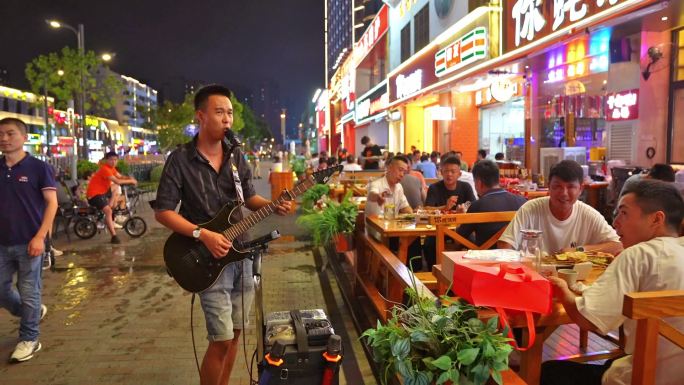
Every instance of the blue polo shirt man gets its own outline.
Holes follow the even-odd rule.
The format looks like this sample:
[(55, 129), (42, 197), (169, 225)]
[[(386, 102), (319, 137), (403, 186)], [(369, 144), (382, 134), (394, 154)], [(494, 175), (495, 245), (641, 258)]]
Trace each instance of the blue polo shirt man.
[[(27, 127), (20, 119), (6, 118), (0, 121), (0, 211), (0, 307), (5, 308), (13, 315), (20, 318), (19, 335), (19, 342), (10, 357), (10, 362), (22, 362), (30, 359), (42, 348), (39, 340), (39, 321), (48, 309), (41, 303), (42, 278), (42, 257), (45, 250), (45, 240), (52, 226), (57, 208), (56, 185), (51, 167), (46, 163), (27, 154), (23, 149), (23, 145), (27, 139)], [(18, 274), (16, 288), (12, 284), (14, 274)]]
[[(477, 162), (473, 167), (472, 171), (476, 190), (480, 198), (476, 201), (472, 203), (467, 212), (472, 213), (507, 211), (516, 211), (527, 201), (524, 197), (513, 194), (499, 187), (499, 181), (500, 175), (498, 167), (496, 163), (490, 160), (485, 159)], [(508, 222), (501, 222), (497, 223), (465, 224), (458, 226), (457, 233), (467, 238), (474, 232), (475, 236), (474, 243), (480, 246), (502, 229), (508, 226)], [(497, 248), (495, 244), (490, 248)]]

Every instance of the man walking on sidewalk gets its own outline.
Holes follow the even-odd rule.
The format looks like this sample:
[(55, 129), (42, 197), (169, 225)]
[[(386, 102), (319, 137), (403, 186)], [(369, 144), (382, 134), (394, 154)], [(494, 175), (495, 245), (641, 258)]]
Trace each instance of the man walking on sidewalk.
[[(10, 362), (20, 362), (30, 360), (41, 347), (39, 340), (39, 322), (48, 310), (41, 302), (42, 278), (42, 257), (45, 250), (45, 240), (52, 227), (57, 208), (56, 185), (51, 167), (46, 163), (31, 156), (23, 150), (23, 145), (27, 140), (27, 127), (23, 121), (13, 118), (0, 119), (0, 150), (3, 154), (0, 158), (0, 306), (8, 310), (12, 315), (20, 317), (19, 342), (10, 357)], [(17, 274), (16, 290), (12, 287), (13, 275)]]

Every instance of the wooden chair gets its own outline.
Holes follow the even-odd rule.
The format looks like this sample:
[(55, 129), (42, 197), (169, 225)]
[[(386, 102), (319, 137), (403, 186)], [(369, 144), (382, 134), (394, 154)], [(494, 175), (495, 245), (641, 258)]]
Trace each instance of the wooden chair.
[(460, 225), (467, 224), (479, 224), (488, 223), (509, 222), (515, 217), (516, 211), (508, 211), (504, 212), (492, 212), (474, 213), (454, 214), (435, 217), (433, 221), (437, 231), (436, 242), (436, 263), (441, 265), (441, 254), (445, 248), (445, 235), (462, 245), (473, 250), (485, 250), (495, 245), (498, 240), (505, 230), (507, 226), (504, 226), (484, 243), (480, 246), (475, 244), (468, 239), (460, 235), (455, 231), (451, 229)]
[[(516, 211), (507, 211), (505, 212), (493, 212), (475, 213), (453, 214), (432, 218), (431, 223), (436, 226), (436, 264), (442, 264), (442, 254), (445, 249), (445, 237), (448, 237), (469, 249), (476, 250), (486, 250), (493, 246), (498, 240), (505, 230), (507, 226), (503, 226), (500, 230), (484, 243), (480, 247), (451, 229), (463, 224), (476, 224), (506, 222), (510, 222), (515, 217)], [(436, 278), (429, 272), (429, 276), (420, 276), (427, 282), (423, 282), (432, 287), (430, 277), (437, 283)], [(436, 286), (439, 294), (443, 294), (446, 290), (446, 286), (440, 284)]]
[(662, 319), (669, 317), (684, 317), (684, 290), (677, 291), (663, 291), (631, 293), (625, 295), (623, 305), (623, 315), (637, 321), (636, 342), (636, 348), (633, 355), (632, 380), (632, 385), (651, 385), (655, 383), (657, 349), (660, 335), (664, 337), (684, 350), (684, 333), (676, 329), (670, 324)]

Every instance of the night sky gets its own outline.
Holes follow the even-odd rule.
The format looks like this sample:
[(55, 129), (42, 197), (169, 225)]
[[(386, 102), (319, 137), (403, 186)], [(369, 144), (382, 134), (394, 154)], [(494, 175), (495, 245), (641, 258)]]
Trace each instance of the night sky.
[(76, 48), (76, 35), (67, 29), (51, 29), (44, 19), (54, 18), (76, 27), (81, 22), (85, 27), (85, 48), (99, 53), (112, 52), (117, 53), (110, 66), (112, 70), (136, 78), (167, 94), (172, 99), (180, 98), (184, 79), (205, 83), (214, 82), (239, 86), (255, 91), (260, 82), (274, 80), (279, 84), (282, 104), (289, 109), (289, 117), (298, 117), (316, 89), (324, 85), (323, 0), (193, 0), (114, 0), (0, 0), (0, 67), (9, 70), (9, 86), (22, 89), (29, 89), (24, 74), (25, 64), (38, 55), (56, 51), (67, 45)]

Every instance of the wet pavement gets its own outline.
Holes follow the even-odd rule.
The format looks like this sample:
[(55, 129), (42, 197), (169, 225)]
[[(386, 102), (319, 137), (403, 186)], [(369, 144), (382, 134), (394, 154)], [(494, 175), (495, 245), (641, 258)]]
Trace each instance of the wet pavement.
[[(57, 259), (54, 271), (43, 271), (43, 303), (48, 306), (48, 314), (41, 324), (41, 341), (43, 348), (33, 359), (24, 363), (11, 365), (6, 361), (17, 342), (18, 321), (4, 310), (0, 310), (0, 385), (148, 384), (199, 384), (194, 358), (190, 327), (190, 294), (184, 291), (166, 274), (161, 251), (169, 232), (154, 221), (152, 209), (142, 206), (139, 213), (148, 223), (148, 231), (142, 238), (134, 239), (120, 231), (123, 244), (109, 245), (109, 236), (104, 232), (89, 240), (80, 240), (72, 234), (69, 242), (62, 231), (57, 235), (56, 247), (66, 253)], [(340, 378), (340, 384), (371, 384), (375, 382), (333, 277), (326, 273), (319, 274), (316, 260), (302, 230), (294, 224), (295, 216), (269, 218), (253, 231), (258, 236), (277, 228), (284, 234), (282, 239), (273, 243), (263, 262), (264, 311), (268, 312), (295, 309), (323, 308), (332, 317), (334, 326), (345, 342), (345, 357)], [(256, 344), (254, 328), (247, 326), (245, 352), (242, 347), (229, 384), (250, 384), (248, 366)], [(198, 300), (194, 307), (194, 334), (200, 363), (207, 345), (203, 314)], [(271, 188), (264, 179), (254, 181), (257, 192), (268, 198)], [(268, 163), (262, 161), (262, 175), (267, 175)]]

